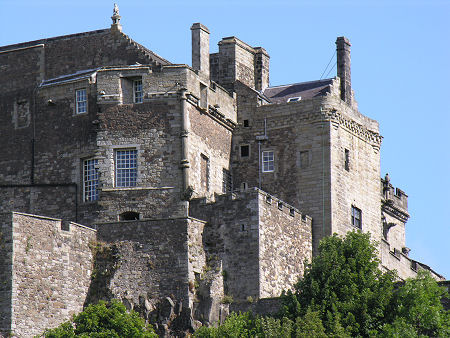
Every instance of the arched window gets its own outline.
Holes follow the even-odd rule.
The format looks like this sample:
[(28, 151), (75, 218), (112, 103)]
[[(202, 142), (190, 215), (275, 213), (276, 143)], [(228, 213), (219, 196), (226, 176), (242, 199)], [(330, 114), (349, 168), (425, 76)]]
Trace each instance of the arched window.
[(120, 221), (135, 220), (139, 220), (139, 213), (132, 211), (127, 211), (125, 212), (124, 212), (119, 215), (119, 219)]

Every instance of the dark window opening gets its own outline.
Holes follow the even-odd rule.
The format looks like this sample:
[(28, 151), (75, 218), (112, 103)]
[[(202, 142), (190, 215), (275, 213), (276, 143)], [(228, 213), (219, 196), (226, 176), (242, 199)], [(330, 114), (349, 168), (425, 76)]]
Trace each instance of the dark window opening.
[(300, 168), (305, 169), (303, 168), (308, 168), (310, 166), (309, 159), (309, 151), (300, 151)]
[(245, 127), (249, 127), (249, 120), (245, 119), (247, 120), (243, 120), (243, 126)]
[(222, 192), (224, 193), (228, 193), (232, 192), (232, 176), (230, 171), (224, 168), (223, 169), (223, 173), (222, 188)]
[(200, 165), (201, 173), (201, 185), (204, 191), (209, 191), (210, 185), (210, 181), (209, 183), (210, 177), (210, 168), (209, 159), (206, 155), (202, 154), (201, 155), (201, 161)]
[(240, 156), (243, 157), (249, 157), (249, 147), (251, 146), (247, 145), (241, 145), (240, 148)]
[(348, 149), (345, 149), (345, 170), (349, 171), (350, 160), (349, 151)]
[(351, 224), (356, 227), (360, 229), (362, 229), (362, 211), (359, 209), (353, 206), (352, 207)]
[(126, 211), (128, 212), (124, 212), (118, 216), (120, 221), (139, 220), (139, 213), (132, 211)]
[(278, 208), (281, 210), (283, 207), (283, 203), (282, 202), (278, 202)]

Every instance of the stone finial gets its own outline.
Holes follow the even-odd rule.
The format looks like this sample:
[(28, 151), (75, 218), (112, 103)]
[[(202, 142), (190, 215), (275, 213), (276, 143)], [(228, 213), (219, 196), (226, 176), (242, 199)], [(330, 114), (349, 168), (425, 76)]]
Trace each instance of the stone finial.
[(113, 16), (111, 17), (112, 21), (111, 29), (114, 31), (118, 31), (120, 32), (122, 31), (122, 27), (120, 23), (121, 16), (119, 14), (119, 9), (117, 4), (115, 2), (113, 12)]

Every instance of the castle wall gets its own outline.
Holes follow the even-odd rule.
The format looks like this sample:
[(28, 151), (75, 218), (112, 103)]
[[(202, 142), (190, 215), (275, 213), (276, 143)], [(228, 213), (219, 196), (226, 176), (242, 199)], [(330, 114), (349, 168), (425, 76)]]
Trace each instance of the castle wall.
[[(239, 126), (233, 139), (233, 172), (236, 188), (242, 188), (244, 183), (249, 187), (258, 186), (261, 176), (261, 189), (292, 205), (313, 218), (313, 244), (316, 249), (319, 241), (324, 235), (331, 234), (330, 228), (331, 220), (330, 163), (330, 124), (329, 119), (322, 115), (320, 109), (323, 103), (323, 98), (273, 105), (264, 105), (251, 109), (247, 108), (252, 104), (245, 95), (238, 97), (238, 107), (243, 109), (243, 118), (239, 117)], [(260, 166), (259, 148), (257, 136), (264, 136), (265, 125), (267, 139), (261, 142), (261, 152), (268, 151), (274, 151), (274, 172), (262, 172), (259, 176)], [(241, 157), (240, 147), (244, 145), (249, 145), (250, 153), (248, 157)], [(243, 127), (243, 119), (248, 119), (249, 127)]]
[[(140, 104), (118, 105), (104, 106), (99, 116), (99, 129), (97, 143), (99, 147), (95, 155), (99, 158), (99, 170), (102, 184), (99, 204), (101, 205), (100, 219), (104, 221), (115, 221), (120, 213), (127, 211), (132, 211), (140, 213), (142, 218), (176, 216), (184, 215), (184, 204), (180, 200), (181, 172), (179, 168), (179, 162), (181, 158), (180, 123), (180, 106), (178, 101), (174, 99), (146, 102)], [(125, 188), (115, 187), (115, 153), (116, 149), (137, 149), (137, 177), (136, 186)]]
[(96, 231), (74, 223), (64, 223), (60, 220), (18, 213), (12, 213), (13, 250), (12, 257), (14, 268), (12, 278), (12, 304), (11, 329), (17, 336), (32, 336), (40, 333), (46, 328), (54, 327), (67, 320), (74, 314), (81, 311), (89, 288), (93, 258), (89, 243), (95, 241)]
[(195, 200), (190, 203), (190, 214), (194, 217), (202, 217), (208, 222), (204, 231), (205, 249), (209, 255), (215, 255), (221, 259), (224, 277), (225, 293), (233, 297), (235, 301), (242, 301), (249, 297), (258, 298), (278, 296), (282, 290), (290, 288), (302, 274), (304, 269), (303, 261), (311, 259), (311, 219), (307, 216), (302, 216), (298, 210), (284, 203), (257, 189), (253, 189), (237, 194), (216, 196), (214, 203), (205, 203), (205, 200)]
[(303, 274), (306, 262), (311, 262), (312, 258), (312, 219), (308, 216), (301, 214), (299, 210), (279, 200), (270, 198), (271, 203), (268, 203), (268, 195), (260, 193), (258, 196), (259, 200), (259, 216), (260, 220), (259, 229), (259, 262), (260, 278), (259, 276), (260, 287), (259, 298), (263, 298), (276, 297), (280, 296), (282, 291), (289, 289), (294, 285)]
[(204, 200), (196, 200), (191, 202), (189, 212), (192, 217), (201, 218), (209, 223), (205, 228), (205, 250), (219, 258), (222, 262), (225, 295), (232, 296), (234, 300), (245, 299), (249, 296), (258, 297), (260, 292), (259, 279), (259, 205), (256, 193), (250, 192), (240, 194), (235, 198), (231, 195), (215, 196), (215, 203), (208, 203)]
[(203, 113), (193, 106), (189, 105), (190, 132), (189, 137), (189, 157), (191, 176), (190, 184), (193, 186), (195, 192), (194, 197), (205, 196), (211, 196), (215, 193), (222, 193), (224, 174), (224, 169), (229, 171), (230, 167), (230, 156), (232, 133), (230, 129), (223, 126), (216, 121), (208, 114)]
[(183, 302), (184, 306), (189, 306), (189, 264), (188, 243), (191, 221), (186, 218), (171, 219), (128, 221), (98, 224), (97, 228), (99, 241), (103, 241), (115, 245), (118, 251), (116, 255), (118, 259), (115, 270), (112, 272), (108, 288), (112, 296), (137, 307), (145, 301), (151, 305), (146, 305), (148, 310), (152, 310), (156, 300), (173, 295), (175, 299)]
[[(350, 230), (358, 228), (352, 225), (352, 207), (358, 208), (362, 214), (362, 224), (361, 228), (363, 232), (370, 232), (372, 239), (379, 242), (382, 236), (380, 198), (379, 192), (380, 163), (379, 144), (375, 143), (366, 134), (362, 134), (358, 131), (366, 129), (378, 134), (378, 126), (352, 109), (338, 98), (330, 98), (328, 102), (332, 108), (337, 110), (337, 114), (341, 114), (339, 123), (332, 123), (331, 132), (331, 188), (332, 210), (332, 232), (344, 236)], [(348, 156), (348, 164), (346, 165), (346, 156)]]
[(0, 214), (0, 337), (3, 333), (5, 335), (9, 333), (11, 329), (12, 301), (12, 284), (13, 262), (13, 242), (12, 219), (10, 212), (4, 214)]

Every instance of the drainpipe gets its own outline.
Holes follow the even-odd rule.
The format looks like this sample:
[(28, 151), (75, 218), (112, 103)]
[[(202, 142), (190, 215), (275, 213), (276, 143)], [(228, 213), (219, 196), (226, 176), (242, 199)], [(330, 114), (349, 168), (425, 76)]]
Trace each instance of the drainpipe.
[(185, 88), (180, 88), (181, 112), (182, 117), (181, 122), (181, 135), (180, 133), (181, 141), (181, 159), (180, 166), (182, 170), (183, 183), (182, 188), (182, 200), (189, 200), (192, 195), (192, 188), (190, 187), (189, 176), (189, 153), (188, 138), (190, 126), (189, 123), (189, 116), (187, 108), (187, 99), (186, 95), (187, 89)]

